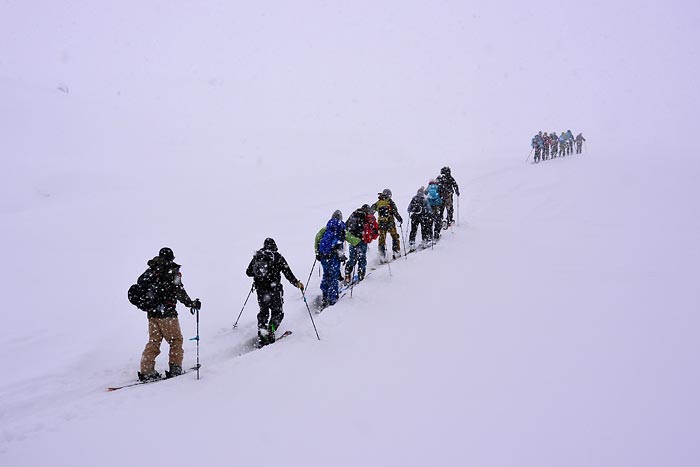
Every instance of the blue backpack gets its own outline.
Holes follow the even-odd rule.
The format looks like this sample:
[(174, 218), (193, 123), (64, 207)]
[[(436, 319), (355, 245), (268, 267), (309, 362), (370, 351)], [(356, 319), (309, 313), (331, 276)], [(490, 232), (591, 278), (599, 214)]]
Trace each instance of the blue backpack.
[(439, 194), (439, 186), (435, 183), (431, 183), (428, 187), (427, 194), (428, 192), (428, 203), (431, 208), (437, 206), (442, 205), (443, 202)]
[(319, 243), (318, 252), (323, 255), (329, 255), (338, 244), (342, 244), (345, 239), (345, 225), (342, 221), (335, 219), (331, 219), (327, 224), (325, 232)]

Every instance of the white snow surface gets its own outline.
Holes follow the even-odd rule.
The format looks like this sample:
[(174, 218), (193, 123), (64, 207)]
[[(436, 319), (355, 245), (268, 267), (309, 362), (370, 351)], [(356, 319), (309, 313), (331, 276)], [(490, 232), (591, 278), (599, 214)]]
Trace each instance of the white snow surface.
[[(698, 208), (697, 111), (698, 6), (678, 8), (607, 2), (604, 16), (592, 5), (498, 3), (487, 6), (409, 2), (240, 6), (223, 2), (126, 2), (101, 9), (89, 2), (47, 2), (40, 14), (19, 1), (0, 5), (0, 112), (2, 173), (0, 198), (3, 316), (0, 391), (0, 466), (250, 465), (349, 466), (700, 466), (698, 265), (700, 261)], [(300, 293), (285, 281), (285, 317), (280, 331), (293, 330), (293, 336), (260, 350), (252, 350), (258, 304), (251, 296), (236, 330), (231, 328), (251, 287), (244, 269), (265, 238), (274, 237), (297, 277), (306, 282), (313, 260), (313, 237), (337, 208), (346, 216), (388, 186), (404, 216), (409, 199), (447, 164), (461, 188), (459, 222), (435, 247), (379, 267), (336, 305), (314, 316), (321, 340), (317, 339)], [(173, 248), (189, 294), (203, 300), (200, 327), (201, 380), (193, 372), (169, 381), (108, 392), (105, 388), (134, 381), (148, 333), (145, 315), (128, 303), (125, 293), (160, 247)], [(531, 136), (539, 130), (559, 131), (570, 129), (587, 137), (586, 153), (533, 165), (525, 162)], [(537, 8), (552, 9), (551, 29), (534, 31)], [(180, 322), (186, 339), (195, 335), (195, 319), (180, 306)], [(195, 342), (185, 340), (185, 367), (195, 364)], [(307, 298), (318, 295), (319, 275), (313, 270)], [(156, 368), (167, 367), (166, 342)], [(370, 247), (370, 267), (377, 265), (375, 242)], [(549, 57), (536, 65), (534, 49)]]

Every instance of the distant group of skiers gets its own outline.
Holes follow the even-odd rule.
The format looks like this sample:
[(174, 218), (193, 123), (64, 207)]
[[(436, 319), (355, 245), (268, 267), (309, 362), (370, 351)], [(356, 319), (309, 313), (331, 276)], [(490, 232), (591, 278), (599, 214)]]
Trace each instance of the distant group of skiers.
[(549, 133), (541, 131), (532, 138), (531, 145), (534, 151), (534, 163), (538, 163), (542, 160), (547, 160), (551, 158), (561, 157), (572, 154), (575, 143), (576, 149), (576, 154), (581, 154), (583, 142), (586, 141), (580, 132), (575, 138), (570, 129), (565, 132), (562, 131), (560, 136), (557, 136), (555, 132)]
[[(389, 189), (383, 189), (374, 205), (364, 204), (353, 212), (344, 223), (341, 210), (336, 210), (324, 227), (316, 234), (315, 245), (316, 260), (320, 262), (323, 270), (321, 309), (335, 304), (339, 298), (339, 282), (348, 285), (362, 281), (366, 274), (368, 245), (378, 237), (380, 262), (389, 261), (386, 249), (386, 235), (390, 235), (392, 242), (392, 259), (401, 257), (401, 242), (396, 226), (397, 221), (402, 232), (403, 219)], [(143, 352), (138, 378), (144, 382), (162, 379), (162, 375), (155, 370), (155, 359), (160, 353), (160, 347), (163, 340), (169, 343), (169, 370), (164, 373), (166, 378), (183, 374), (183, 340), (176, 308), (178, 300), (194, 313), (202, 307), (199, 299), (192, 300), (185, 290), (179, 264), (175, 263), (173, 251), (164, 246), (157, 256), (148, 261), (148, 268), (129, 290), (129, 301), (148, 314), (149, 339)], [(263, 346), (276, 341), (275, 333), (284, 319), (282, 273), (292, 285), (304, 292), (304, 284), (296, 278), (284, 257), (279, 252), (275, 239), (266, 238), (262, 248), (255, 253), (246, 270), (246, 275), (253, 278), (253, 287), (256, 291), (260, 311), (257, 316), (259, 346)], [(443, 228), (448, 228), (454, 221), (453, 193), (459, 196), (459, 188), (448, 167), (443, 167), (439, 176), (429, 181), (428, 188), (421, 187), (408, 205), (408, 212), (411, 224), (409, 236), (409, 253), (416, 250), (416, 234), (420, 226), (423, 247), (437, 241)], [(349, 259), (345, 254), (345, 241), (349, 243)], [(345, 263), (344, 276), (341, 272), (341, 263)], [(357, 275), (353, 274), (357, 265)], [(448, 216), (443, 220), (445, 211)]]

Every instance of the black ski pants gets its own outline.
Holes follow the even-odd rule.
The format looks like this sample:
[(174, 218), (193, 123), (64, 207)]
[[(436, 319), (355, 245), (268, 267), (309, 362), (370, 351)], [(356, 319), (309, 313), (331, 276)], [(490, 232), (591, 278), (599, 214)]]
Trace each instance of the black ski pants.
[[(280, 284), (280, 287), (265, 288), (267, 289), (256, 288), (257, 295), (260, 311), (257, 316), (258, 324), (258, 328), (268, 328), (272, 330), (277, 330), (284, 317), (283, 308), (283, 290)], [(268, 325), (268, 318), (269, 320), (269, 328)]]
[(410, 216), (411, 226), (409, 236), (409, 243), (414, 244), (418, 228), (420, 224), (421, 236), (423, 241), (430, 241), (432, 237), (431, 232), (432, 220), (429, 214), (415, 214)]

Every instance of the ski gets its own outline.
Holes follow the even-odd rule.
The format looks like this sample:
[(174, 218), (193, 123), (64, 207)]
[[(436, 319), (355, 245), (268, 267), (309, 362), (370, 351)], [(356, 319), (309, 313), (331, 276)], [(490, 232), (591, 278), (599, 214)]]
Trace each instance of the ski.
[[(330, 305), (323, 306), (322, 300), (322, 296), (320, 295), (315, 297), (311, 304), (315, 310), (317, 314), (321, 313), (324, 310), (330, 306)], [(341, 288), (339, 291), (339, 296), (336, 303), (341, 299), (347, 294), (349, 289)]]
[(116, 391), (122, 389), (131, 387), (163, 381), (175, 378), (181, 376), (197, 369), (201, 368), (201, 365), (197, 365), (184, 371), (179, 375), (167, 377), (163, 377), (156, 379), (136, 382), (128, 384), (121, 386), (113, 387), (109, 387), (105, 390), (108, 392)]
[(411, 250), (410, 248), (406, 253), (406, 255), (410, 255), (410, 254), (419, 252), (424, 250), (430, 248), (429, 246), (424, 246), (420, 245), (415, 248)]
[(256, 345), (255, 345), (257, 349), (260, 349), (269, 345), (273, 344), (286, 337), (292, 334), (292, 330), (288, 330), (276, 338), (274, 342), (265, 345), (261, 345), (259, 339), (257, 340)]

